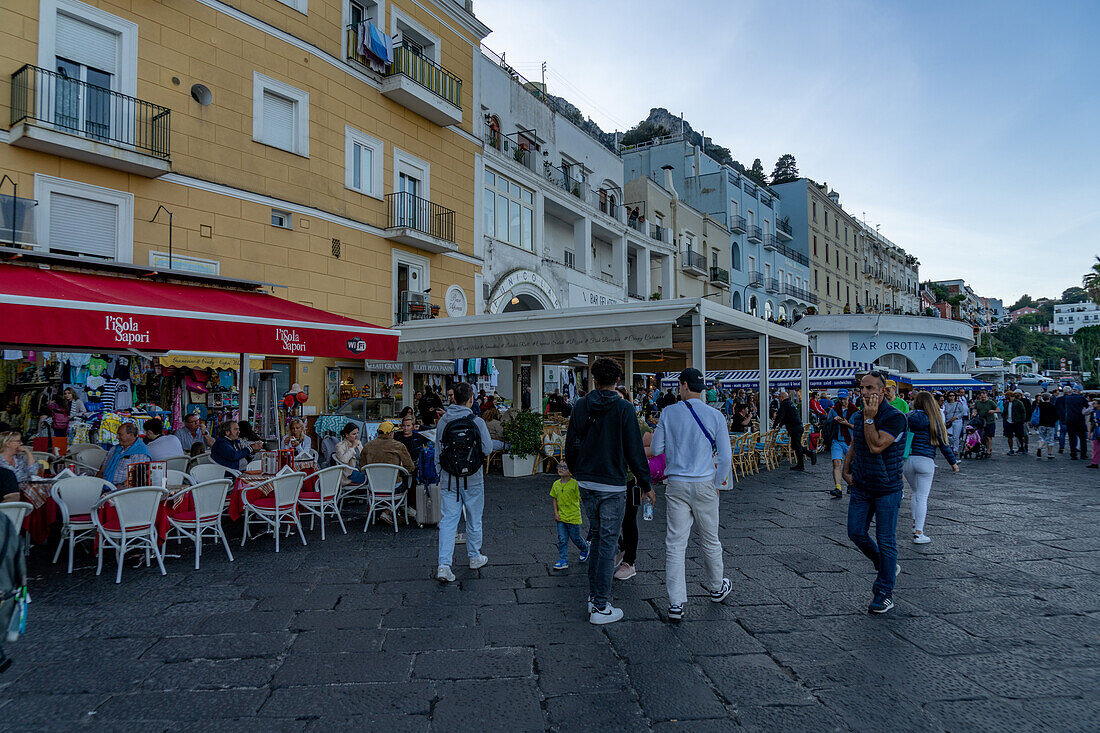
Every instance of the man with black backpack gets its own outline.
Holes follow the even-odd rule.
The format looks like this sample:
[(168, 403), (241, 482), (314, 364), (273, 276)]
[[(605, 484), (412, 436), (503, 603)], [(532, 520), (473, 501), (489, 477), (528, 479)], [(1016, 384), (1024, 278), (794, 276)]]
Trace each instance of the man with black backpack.
[(831, 497), (838, 499), (844, 497), (841, 488), (843, 462), (852, 440), (851, 431), (856, 427), (852, 421), (858, 410), (849, 400), (849, 390), (841, 389), (838, 393), (836, 402), (827, 412), (822, 425), (822, 437), (825, 447), (829, 449), (833, 467), (834, 488), (830, 490)]
[(581, 501), (589, 520), (592, 538), (588, 563), (589, 588), (588, 613), (591, 624), (605, 624), (620, 620), (624, 613), (610, 604), (610, 597), (618, 540), (625, 511), (628, 467), (638, 482), (640, 492), (651, 501), (656, 500), (651, 485), (649, 467), (634, 406), (620, 396), (615, 387), (623, 372), (618, 363), (610, 358), (598, 358), (590, 368), (596, 388), (575, 404), (570, 418), (565, 447), (566, 462), (579, 485)]
[(492, 447), (492, 440), (484, 419), (472, 415), (473, 387), (467, 383), (458, 383), (453, 388), (454, 402), (448, 406), (436, 425), (435, 460), (440, 479), (442, 516), (439, 526), (439, 541), (437, 579), (442, 582), (453, 582), (455, 578), (451, 568), (458, 524), (464, 509), (466, 518), (466, 543), (470, 569), (478, 569), (489, 561), (481, 552), (482, 540), (482, 516), (484, 505), (484, 462)]

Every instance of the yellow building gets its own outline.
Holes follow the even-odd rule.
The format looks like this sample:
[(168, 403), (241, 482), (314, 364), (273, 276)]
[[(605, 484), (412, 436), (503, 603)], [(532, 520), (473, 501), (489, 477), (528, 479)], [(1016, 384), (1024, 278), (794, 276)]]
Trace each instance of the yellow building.
[(818, 299), (818, 313), (822, 314), (852, 312), (863, 302), (860, 263), (859, 236), (861, 229), (858, 222), (840, 207), (838, 192), (828, 190), (827, 185), (819, 186), (810, 182), (806, 189), (809, 198), (810, 218), (809, 224), (810, 250), (813, 290)]
[[(0, 169), (18, 188), (5, 181), (0, 191), (0, 244), (10, 246), (13, 210), (16, 245), (87, 260), (113, 260), (162, 269), (173, 268), (277, 284), (277, 293), (301, 303), (384, 326), (427, 315), (465, 315), (474, 302), (474, 160), (482, 145), (473, 135), (473, 64), (487, 30), (464, 3), (453, 0), (207, 0), (153, 1), (7, 0), (0, 30), (0, 118), (11, 125), (0, 131)], [(322, 394), (326, 361), (284, 364), (291, 378)], [(370, 55), (369, 22), (378, 30), (376, 49), (393, 57), (387, 64)]]

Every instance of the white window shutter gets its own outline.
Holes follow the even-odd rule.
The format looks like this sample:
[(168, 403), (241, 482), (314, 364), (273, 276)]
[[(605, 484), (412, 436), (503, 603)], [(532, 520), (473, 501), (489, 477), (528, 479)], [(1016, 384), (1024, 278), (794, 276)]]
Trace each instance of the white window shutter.
[(117, 248), (119, 207), (115, 204), (58, 193), (50, 193), (49, 238), (51, 252), (60, 250), (113, 259), (117, 259)]
[(263, 143), (293, 152), (296, 150), (296, 102), (267, 90), (263, 91)]
[(58, 13), (56, 17), (56, 46), (55, 55), (115, 76), (119, 73), (119, 35), (63, 13)]

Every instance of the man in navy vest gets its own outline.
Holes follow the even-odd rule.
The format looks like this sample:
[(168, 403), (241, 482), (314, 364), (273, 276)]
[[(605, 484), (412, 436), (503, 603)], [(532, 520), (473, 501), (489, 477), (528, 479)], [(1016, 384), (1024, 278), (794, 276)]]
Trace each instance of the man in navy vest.
[[(879, 573), (873, 587), (874, 597), (867, 610), (872, 613), (881, 614), (893, 609), (892, 595), (896, 577), (901, 568), (897, 563), (896, 528), (903, 487), (902, 476), (903, 458), (907, 428), (906, 416), (887, 402), (884, 395), (886, 376), (880, 372), (871, 372), (861, 379), (862, 411), (854, 415), (851, 446), (846, 454), (842, 470), (843, 477), (850, 487), (847, 529), (849, 537), (874, 564)], [(876, 541), (870, 538), (868, 532), (872, 519), (876, 522)]]

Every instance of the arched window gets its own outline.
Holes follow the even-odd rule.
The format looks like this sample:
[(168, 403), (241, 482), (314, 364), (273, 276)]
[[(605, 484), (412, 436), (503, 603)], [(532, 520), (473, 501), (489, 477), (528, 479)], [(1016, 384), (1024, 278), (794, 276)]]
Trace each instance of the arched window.
[(930, 370), (931, 373), (942, 374), (957, 374), (962, 372), (960, 365), (957, 359), (953, 355), (945, 353), (939, 356), (933, 363)]
[(768, 319), (773, 318), (774, 314), (774, 306), (771, 300), (765, 302), (764, 313), (764, 317)]
[(749, 308), (748, 312), (754, 316), (758, 314), (758, 301), (755, 295), (749, 297)]
[(739, 271), (742, 269), (741, 260), (741, 253), (739, 243), (734, 242), (732, 246), (732, 261), (733, 269)]
[(891, 353), (879, 357), (875, 362), (876, 365), (886, 368), (908, 373), (918, 371), (914, 363), (907, 357), (901, 354), (895, 353)]
[(778, 309), (778, 314), (780, 319), (786, 320), (788, 316), (788, 312), (786, 306), (781, 304)]
[(742, 303), (741, 302), (741, 292), (734, 292), (732, 300), (732, 308), (736, 310), (741, 310)]

